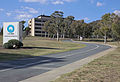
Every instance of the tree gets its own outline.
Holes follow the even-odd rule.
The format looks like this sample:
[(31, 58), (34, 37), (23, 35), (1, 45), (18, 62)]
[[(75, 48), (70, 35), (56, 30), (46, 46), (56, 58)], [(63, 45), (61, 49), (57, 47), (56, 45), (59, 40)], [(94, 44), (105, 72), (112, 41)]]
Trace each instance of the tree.
[(63, 20), (63, 15), (64, 13), (60, 11), (54, 11), (56, 12), (52, 13), (51, 18), (51, 25), (54, 26), (54, 30), (56, 31), (57, 35), (57, 41), (59, 41), (60, 28), (62, 24)]
[(87, 38), (91, 38), (93, 33), (93, 28), (90, 24), (89, 22), (88, 25), (87, 23), (85, 30), (86, 28), (85, 33), (85, 37)]
[(118, 42), (119, 44), (120, 38), (120, 22), (116, 23), (113, 23), (112, 28), (113, 36), (114, 34), (115, 38)]
[(32, 28), (26, 27), (25, 29), (26, 35), (28, 35), (31, 29)]
[(94, 21), (90, 23), (89, 24), (90, 28), (91, 26), (91, 36), (96, 38), (97, 36), (97, 39), (100, 35), (100, 29), (99, 31), (100, 27), (100, 23), (99, 25), (100, 21), (101, 20), (98, 20)]
[(112, 28), (112, 32), (114, 36), (114, 37), (118, 42), (119, 44), (120, 38), (120, 17), (116, 15), (113, 14), (112, 16), (113, 18)]
[(3, 26), (1, 29), (0, 35), (3, 35)]
[(63, 21), (63, 25), (62, 23), (61, 31), (64, 39), (66, 33), (67, 36), (68, 35), (70, 34), (70, 24), (71, 26), (73, 19), (74, 21), (74, 17), (72, 16), (70, 16), (66, 17)]
[(73, 21), (71, 25), (72, 34), (73, 34), (77, 35), (79, 40), (80, 40), (80, 37), (83, 37), (84, 39), (87, 29), (86, 31), (87, 25), (88, 24), (84, 23), (84, 20), (76, 20), (78, 21)]
[(27, 22), (23, 20), (24, 21), (20, 21), (21, 24), (22, 22), (22, 28), (24, 31), (25, 26), (23, 25)]
[(50, 21), (49, 20), (44, 23), (44, 27), (42, 28), (45, 32), (45, 38), (48, 31), (50, 33), (48, 29), (50, 28)]
[(99, 24), (100, 24), (101, 28), (100, 27), (100, 32), (103, 34), (104, 38), (104, 43), (108, 42), (107, 41), (107, 37), (110, 32), (112, 24), (111, 14), (109, 13), (104, 15), (103, 14), (102, 19)]

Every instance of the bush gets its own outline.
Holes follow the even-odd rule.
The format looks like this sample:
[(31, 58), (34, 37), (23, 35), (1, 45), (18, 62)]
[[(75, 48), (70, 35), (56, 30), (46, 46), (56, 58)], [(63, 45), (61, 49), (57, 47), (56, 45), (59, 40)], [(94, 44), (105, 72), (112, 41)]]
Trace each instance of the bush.
[(12, 49), (19, 48), (23, 46), (23, 43), (15, 39), (11, 39), (13, 40), (10, 40), (2, 46), (4, 46), (4, 48), (8, 49)]
[(2, 46), (7, 49), (12, 49), (13, 47), (11, 44), (7, 43), (6, 43)]

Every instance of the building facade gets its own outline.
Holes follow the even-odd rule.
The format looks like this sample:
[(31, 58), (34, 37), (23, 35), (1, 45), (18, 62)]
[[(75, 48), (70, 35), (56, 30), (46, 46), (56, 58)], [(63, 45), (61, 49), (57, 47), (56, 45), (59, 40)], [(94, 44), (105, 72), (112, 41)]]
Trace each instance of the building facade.
[(38, 16), (37, 18), (33, 18), (28, 21), (28, 25), (30, 29), (31, 27), (31, 34), (30, 32), (31, 36), (38, 36), (45, 37), (46, 36), (46, 32), (42, 30), (42, 26), (43, 27), (45, 22), (51, 19), (51, 17), (49, 16), (43, 15)]

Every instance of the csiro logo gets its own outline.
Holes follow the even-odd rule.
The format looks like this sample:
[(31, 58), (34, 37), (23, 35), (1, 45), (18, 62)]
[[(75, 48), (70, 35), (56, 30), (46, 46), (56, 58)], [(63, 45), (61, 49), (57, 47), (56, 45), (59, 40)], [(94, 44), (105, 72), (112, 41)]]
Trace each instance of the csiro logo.
[(9, 25), (7, 28), (7, 30), (9, 33), (13, 33), (14, 31), (14, 26), (13, 25)]

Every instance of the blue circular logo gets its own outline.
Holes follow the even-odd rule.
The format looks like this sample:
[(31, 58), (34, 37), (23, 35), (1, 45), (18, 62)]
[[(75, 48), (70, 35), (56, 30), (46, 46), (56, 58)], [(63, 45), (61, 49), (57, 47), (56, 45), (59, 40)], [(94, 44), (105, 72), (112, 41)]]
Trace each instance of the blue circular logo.
[(13, 33), (14, 31), (14, 26), (13, 25), (9, 25), (7, 28), (7, 30), (9, 33)]

